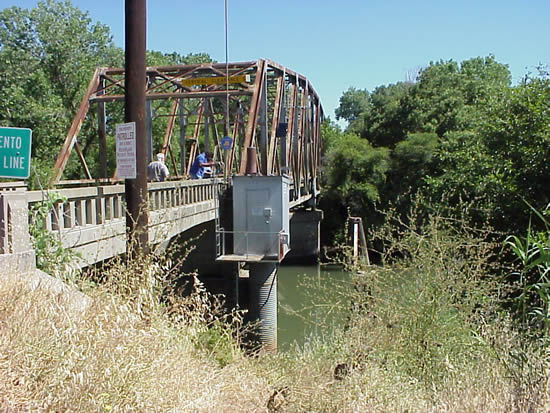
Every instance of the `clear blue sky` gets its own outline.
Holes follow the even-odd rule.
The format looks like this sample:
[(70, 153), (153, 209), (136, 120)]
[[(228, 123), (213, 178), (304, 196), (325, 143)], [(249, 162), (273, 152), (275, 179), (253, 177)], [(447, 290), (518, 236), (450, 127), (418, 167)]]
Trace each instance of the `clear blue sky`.
[[(229, 61), (244, 61), (269, 58), (304, 75), (309, 79), (320, 96), (327, 115), (334, 119), (334, 111), (343, 92), (350, 86), (371, 91), (378, 86), (405, 80), (407, 76), (433, 61), (452, 59), (459, 62), (469, 58), (493, 54), (499, 62), (508, 64), (515, 83), (539, 64), (550, 64), (550, 0), (408, 0), (291, 0), (265, 1), (229, 0)], [(147, 49), (165, 52), (177, 52), (181, 54), (205, 52), (218, 61), (225, 61), (224, 21), (224, 0), (148, 0), (147, 5)], [(116, 46), (124, 47), (124, 0), (73, 0), (72, 4), (89, 12), (91, 19), (110, 26)], [(11, 6), (34, 8), (37, 0), (0, 0), (0, 9)]]

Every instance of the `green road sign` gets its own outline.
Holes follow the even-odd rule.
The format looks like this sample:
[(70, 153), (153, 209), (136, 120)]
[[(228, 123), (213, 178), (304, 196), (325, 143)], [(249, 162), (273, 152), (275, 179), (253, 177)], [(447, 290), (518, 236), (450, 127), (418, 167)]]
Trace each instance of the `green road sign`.
[(21, 179), (28, 178), (30, 171), (31, 149), (31, 144), (32, 130), (24, 128), (12, 128), (0, 127), (0, 177)]

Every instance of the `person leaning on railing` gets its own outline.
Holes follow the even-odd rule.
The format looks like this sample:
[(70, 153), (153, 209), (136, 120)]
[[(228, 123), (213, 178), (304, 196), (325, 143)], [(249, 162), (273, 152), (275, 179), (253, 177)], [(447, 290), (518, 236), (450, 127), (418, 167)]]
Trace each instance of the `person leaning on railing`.
[(164, 163), (164, 154), (159, 153), (155, 156), (157, 160), (150, 163), (147, 168), (147, 172), (149, 181), (157, 181), (155, 182), (164, 181), (169, 175), (168, 169)]
[(207, 151), (199, 154), (195, 159), (189, 171), (190, 179), (202, 179), (206, 175), (210, 175), (212, 172), (212, 166), (216, 165), (213, 160), (213, 156), (212, 152)]

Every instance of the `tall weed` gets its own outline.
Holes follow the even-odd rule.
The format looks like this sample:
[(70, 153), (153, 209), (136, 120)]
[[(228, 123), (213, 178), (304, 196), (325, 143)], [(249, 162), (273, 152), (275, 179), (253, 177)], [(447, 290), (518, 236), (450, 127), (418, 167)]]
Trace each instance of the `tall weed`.
[[(240, 314), (226, 316), (221, 299), (209, 295), (196, 279), (190, 294), (182, 295), (175, 281), (182, 277), (194, 278), (190, 275), (178, 275), (177, 262), (168, 258), (149, 255), (134, 255), (132, 260), (116, 259), (95, 273), (84, 274), (85, 279), (75, 280), (94, 301), (83, 314), (71, 314), (57, 298), (39, 290), (30, 293), (23, 285), (4, 283), (0, 286), (0, 410), (17, 411), (211, 411), (222, 411), (227, 400), (234, 400), (231, 390), (235, 385), (234, 378), (242, 359), (237, 335), (232, 332), (240, 330)], [(245, 409), (258, 406), (255, 393), (234, 402)], [(252, 388), (262, 382), (239, 370), (238, 376)], [(221, 366), (228, 366), (227, 376), (219, 378)], [(208, 387), (215, 382), (223, 388)]]
[[(117, 258), (81, 282), (81, 288), (93, 298), (93, 303), (82, 315), (71, 314), (56, 298), (39, 291), (29, 292), (20, 285), (0, 284), (0, 410), (17, 411), (261, 411), (274, 412), (429, 411), (470, 412), (548, 411), (548, 402), (544, 369), (548, 367), (548, 355), (526, 343), (509, 318), (501, 314), (494, 242), (489, 230), (479, 232), (456, 220), (432, 216), (422, 222), (383, 228), (369, 238), (378, 237), (386, 248), (379, 252), (384, 265), (365, 268), (355, 275), (355, 288), (339, 295), (341, 305), (351, 306), (350, 318), (327, 339), (313, 339), (287, 353), (244, 355), (240, 348), (240, 314), (226, 316), (220, 299), (209, 295), (193, 275), (180, 275), (179, 264), (186, 254), (161, 257), (132, 254), (133, 259)], [(183, 281), (191, 281), (191, 294), (182, 294)]]
[[(46, 227), (46, 220), (53, 210), (56, 214), (58, 210), (55, 206), (67, 200), (54, 192), (44, 192), (45, 195), (44, 200), (35, 204), (30, 211), (30, 219), (29, 230), (31, 237), (32, 246), (36, 254), (36, 264), (38, 268), (65, 281), (72, 281), (77, 271), (73, 268), (72, 261), (79, 256), (70, 250), (65, 248), (58, 236), (50, 231)], [(61, 220), (64, 218), (58, 215), (56, 220)]]
[(428, 388), (439, 389), (458, 372), (475, 368), (480, 358), (487, 356), (487, 350), (478, 337), (477, 326), (493, 308), (495, 285), (485, 272), (491, 265), (491, 251), (495, 248), (492, 243), (485, 240), (482, 233), (463, 227), (457, 227), (454, 221), (431, 215), (422, 226), (400, 224), (399, 236), (385, 228), (371, 237), (383, 237), (383, 243), (389, 247), (381, 253), (385, 266), (368, 271), (358, 279), (356, 302), (360, 303), (354, 317), (353, 323), (371, 337), (369, 346), (378, 349), (371, 357), (423, 383)]
[(550, 393), (550, 224), (546, 218), (550, 210), (548, 206), (542, 213), (531, 207), (536, 216), (541, 220), (544, 226), (544, 231), (533, 232), (529, 222), (525, 237), (510, 235), (504, 242), (505, 247), (511, 251), (516, 259), (515, 268), (505, 280), (512, 286), (511, 297), (506, 303), (510, 304), (515, 325), (520, 325), (515, 338), (515, 345), (510, 349), (509, 358), (504, 361), (517, 385), (518, 398), (522, 400), (529, 400), (533, 397), (543, 399)]
[(550, 224), (544, 214), (550, 215), (550, 207), (542, 213), (532, 208), (534, 212), (543, 223), (545, 230), (533, 233), (530, 223), (527, 229), (525, 237), (510, 235), (505, 241), (505, 246), (511, 250), (516, 259), (516, 269), (511, 273), (509, 278), (515, 288), (515, 294), (513, 300), (513, 307), (517, 311), (520, 323), (525, 327), (535, 327), (536, 331), (547, 335), (550, 331)]

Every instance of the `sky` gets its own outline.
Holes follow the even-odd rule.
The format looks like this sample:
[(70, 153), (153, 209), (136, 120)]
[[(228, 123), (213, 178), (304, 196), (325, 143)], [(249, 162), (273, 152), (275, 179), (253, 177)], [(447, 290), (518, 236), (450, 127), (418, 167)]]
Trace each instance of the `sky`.
[[(530, 72), (534, 73), (538, 64), (550, 64), (550, 0), (298, 0), (228, 0), (228, 55), (230, 63), (267, 58), (307, 77), (320, 97), (325, 113), (333, 119), (341, 94), (350, 87), (372, 91), (375, 87), (413, 79), (416, 72), (431, 62), (451, 59), (458, 62), (478, 56), (494, 55), (497, 61), (508, 65), (515, 83)], [(147, 5), (147, 49), (170, 53), (184, 54), (205, 52), (218, 62), (225, 62), (225, 0), (148, 0)], [(72, 0), (73, 5), (88, 12), (93, 22), (100, 22), (110, 27), (115, 45), (124, 48), (124, 0)], [(13, 6), (32, 9), (38, 1), (25, 0), (0, 0), (0, 9)]]

